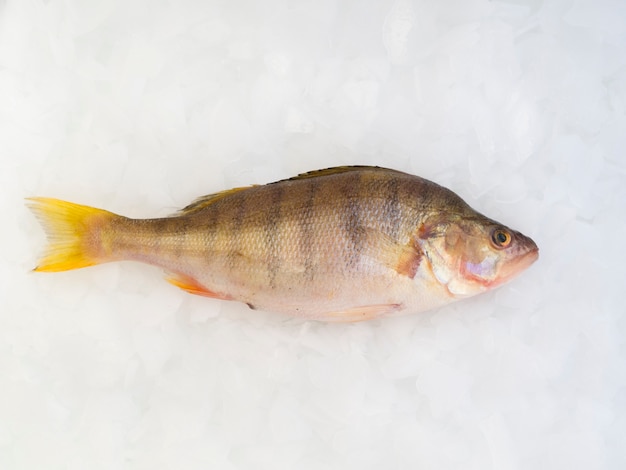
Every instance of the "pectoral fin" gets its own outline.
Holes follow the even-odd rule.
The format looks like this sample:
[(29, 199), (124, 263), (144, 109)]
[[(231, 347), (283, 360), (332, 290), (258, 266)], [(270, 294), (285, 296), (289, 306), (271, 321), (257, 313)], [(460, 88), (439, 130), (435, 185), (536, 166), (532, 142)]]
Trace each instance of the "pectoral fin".
[(404, 275), (412, 279), (414, 278), (420, 265), (421, 261), (423, 257), (423, 253), (419, 246), (411, 244), (412, 245), (403, 246), (395, 268), (398, 274)]
[(400, 244), (384, 233), (371, 229), (363, 229), (363, 234), (366, 240), (366, 253), (378, 260), (401, 275), (414, 278), (424, 255), (419, 245), (413, 238), (407, 244)]

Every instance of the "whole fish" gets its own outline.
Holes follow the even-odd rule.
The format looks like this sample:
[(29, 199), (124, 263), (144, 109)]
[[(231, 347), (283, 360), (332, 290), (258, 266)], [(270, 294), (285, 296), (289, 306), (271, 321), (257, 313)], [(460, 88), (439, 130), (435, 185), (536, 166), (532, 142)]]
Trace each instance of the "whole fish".
[(250, 308), (281, 312), (321, 321), (359, 321), (395, 314), (428, 310), (494, 288), (509, 280), (532, 264), (538, 258), (538, 248), (530, 238), (476, 212), (453, 192), (425, 179), (398, 171), (376, 167), (352, 166), (314, 171), (266, 185), (237, 188), (201, 197), (171, 217), (152, 219), (131, 219), (103, 210), (49, 198), (30, 198), (30, 205), (47, 232), (50, 246), (34, 271), (63, 271), (112, 261), (134, 260), (165, 268), (168, 282), (189, 292), (214, 298), (245, 302)]

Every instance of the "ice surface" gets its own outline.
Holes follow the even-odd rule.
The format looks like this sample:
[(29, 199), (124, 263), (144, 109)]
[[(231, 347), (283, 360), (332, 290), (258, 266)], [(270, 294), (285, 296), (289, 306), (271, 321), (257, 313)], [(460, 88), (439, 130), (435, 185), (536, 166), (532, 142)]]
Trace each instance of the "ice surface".
[[(626, 4), (618, 0), (445, 0), (205, 2), (15, 1), (0, 2), (0, 208), (3, 215), (0, 248), (0, 469), (52, 468), (201, 469), (377, 469), (381, 468), (492, 469), (626, 469), (623, 438), (626, 433), (626, 270), (622, 248), (626, 233)], [(133, 217), (165, 216), (203, 194), (252, 183), (261, 184), (317, 168), (348, 164), (375, 164), (422, 175), (456, 191), (478, 210), (533, 237), (540, 248), (540, 259), (527, 273), (496, 291), (428, 313), (351, 325), (318, 324), (251, 310), (244, 305), (191, 296), (164, 282), (157, 268), (123, 262), (52, 275), (30, 272), (44, 243), (44, 234), (23, 204), (24, 196), (53, 196), (97, 206)]]

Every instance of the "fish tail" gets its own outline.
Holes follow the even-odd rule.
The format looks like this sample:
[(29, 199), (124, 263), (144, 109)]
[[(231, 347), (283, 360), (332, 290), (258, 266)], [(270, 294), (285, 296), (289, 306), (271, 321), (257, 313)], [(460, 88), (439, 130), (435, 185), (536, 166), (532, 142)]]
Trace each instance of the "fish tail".
[(76, 269), (93, 265), (108, 261), (100, 240), (100, 233), (105, 226), (109, 226), (112, 220), (120, 216), (104, 210), (51, 198), (34, 197), (28, 199), (28, 205), (43, 226), (49, 242), (46, 251), (33, 271), (40, 272), (55, 272)]

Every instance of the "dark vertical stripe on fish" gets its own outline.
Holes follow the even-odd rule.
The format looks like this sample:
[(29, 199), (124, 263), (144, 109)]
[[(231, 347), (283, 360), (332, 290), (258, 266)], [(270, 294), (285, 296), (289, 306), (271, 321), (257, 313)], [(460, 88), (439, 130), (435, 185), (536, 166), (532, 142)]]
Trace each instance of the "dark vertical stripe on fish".
[(173, 218), (164, 219), (168, 221), (168, 236), (171, 237), (172, 252), (175, 258), (178, 259), (183, 255), (184, 249), (187, 244), (187, 235), (190, 231), (191, 223), (190, 217), (182, 217), (178, 219), (171, 219)]
[(242, 230), (244, 218), (246, 211), (246, 204), (247, 198), (243, 197), (233, 198), (236, 205), (236, 209), (231, 223), (233, 238), (229, 246), (229, 250), (227, 254), (227, 262), (229, 266), (234, 267), (238, 259), (241, 259)]
[[(167, 227), (168, 227), (170, 219), (164, 218), (160, 218), (158, 219), (153, 219), (151, 224), (144, 223), (142, 224), (146, 231), (146, 239), (142, 238), (138, 240), (141, 244), (140, 250), (144, 251), (150, 249), (156, 252), (161, 251), (163, 244), (169, 241), (167, 237), (168, 233)], [(151, 236), (154, 231), (157, 236)]]
[(205, 209), (208, 214), (205, 231), (207, 239), (206, 242), (208, 247), (215, 249), (216, 241), (218, 237), (218, 232), (220, 229), (219, 225), (220, 219), (220, 209), (218, 208), (222, 205), (212, 204)]
[(278, 232), (281, 213), (281, 207), (284, 191), (282, 186), (276, 185), (271, 188), (270, 201), (271, 205), (268, 211), (267, 220), (265, 226), (265, 243), (268, 248), (267, 259), (267, 267), (269, 287), (273, 289), (276, 287), (276, 276), (280, 266), (280, 238)]
[(388, 178), (385, 185), (385, 191), (386, 201), (384, 205), (384, 211), (383, 215), (385, 224), (388, 228), (388, 233), (392, 239), (396, 240), (398, 239), (401, 226), (400, 190), (397, 178)]
[(348, 245), (345, 251), (345, 267), (354, 266), (360, 261), (361, 252), (363, 247), (363, 228), (361, 224), (361, 219), (359, 199), (361, 189), (361, 173), (355, 172), (350, 174), (346, 174), (344, 180), (341, 190), (344, 200), (341, 216), (342, 216), (342, 226), (347, 236)]
[(299, 216), (300, 234), (301, 232), (299, 251), (304, 257), (304, 275), (306, 280), (310, 281), (314, 279), (316, 271), (316, 265), (313, 259), (313, 240), (314, 234), (313, 217), (315, 198), (320, 186), (319, 179), (313, 179), (309, 181), (307, 195), (304, 207)]

